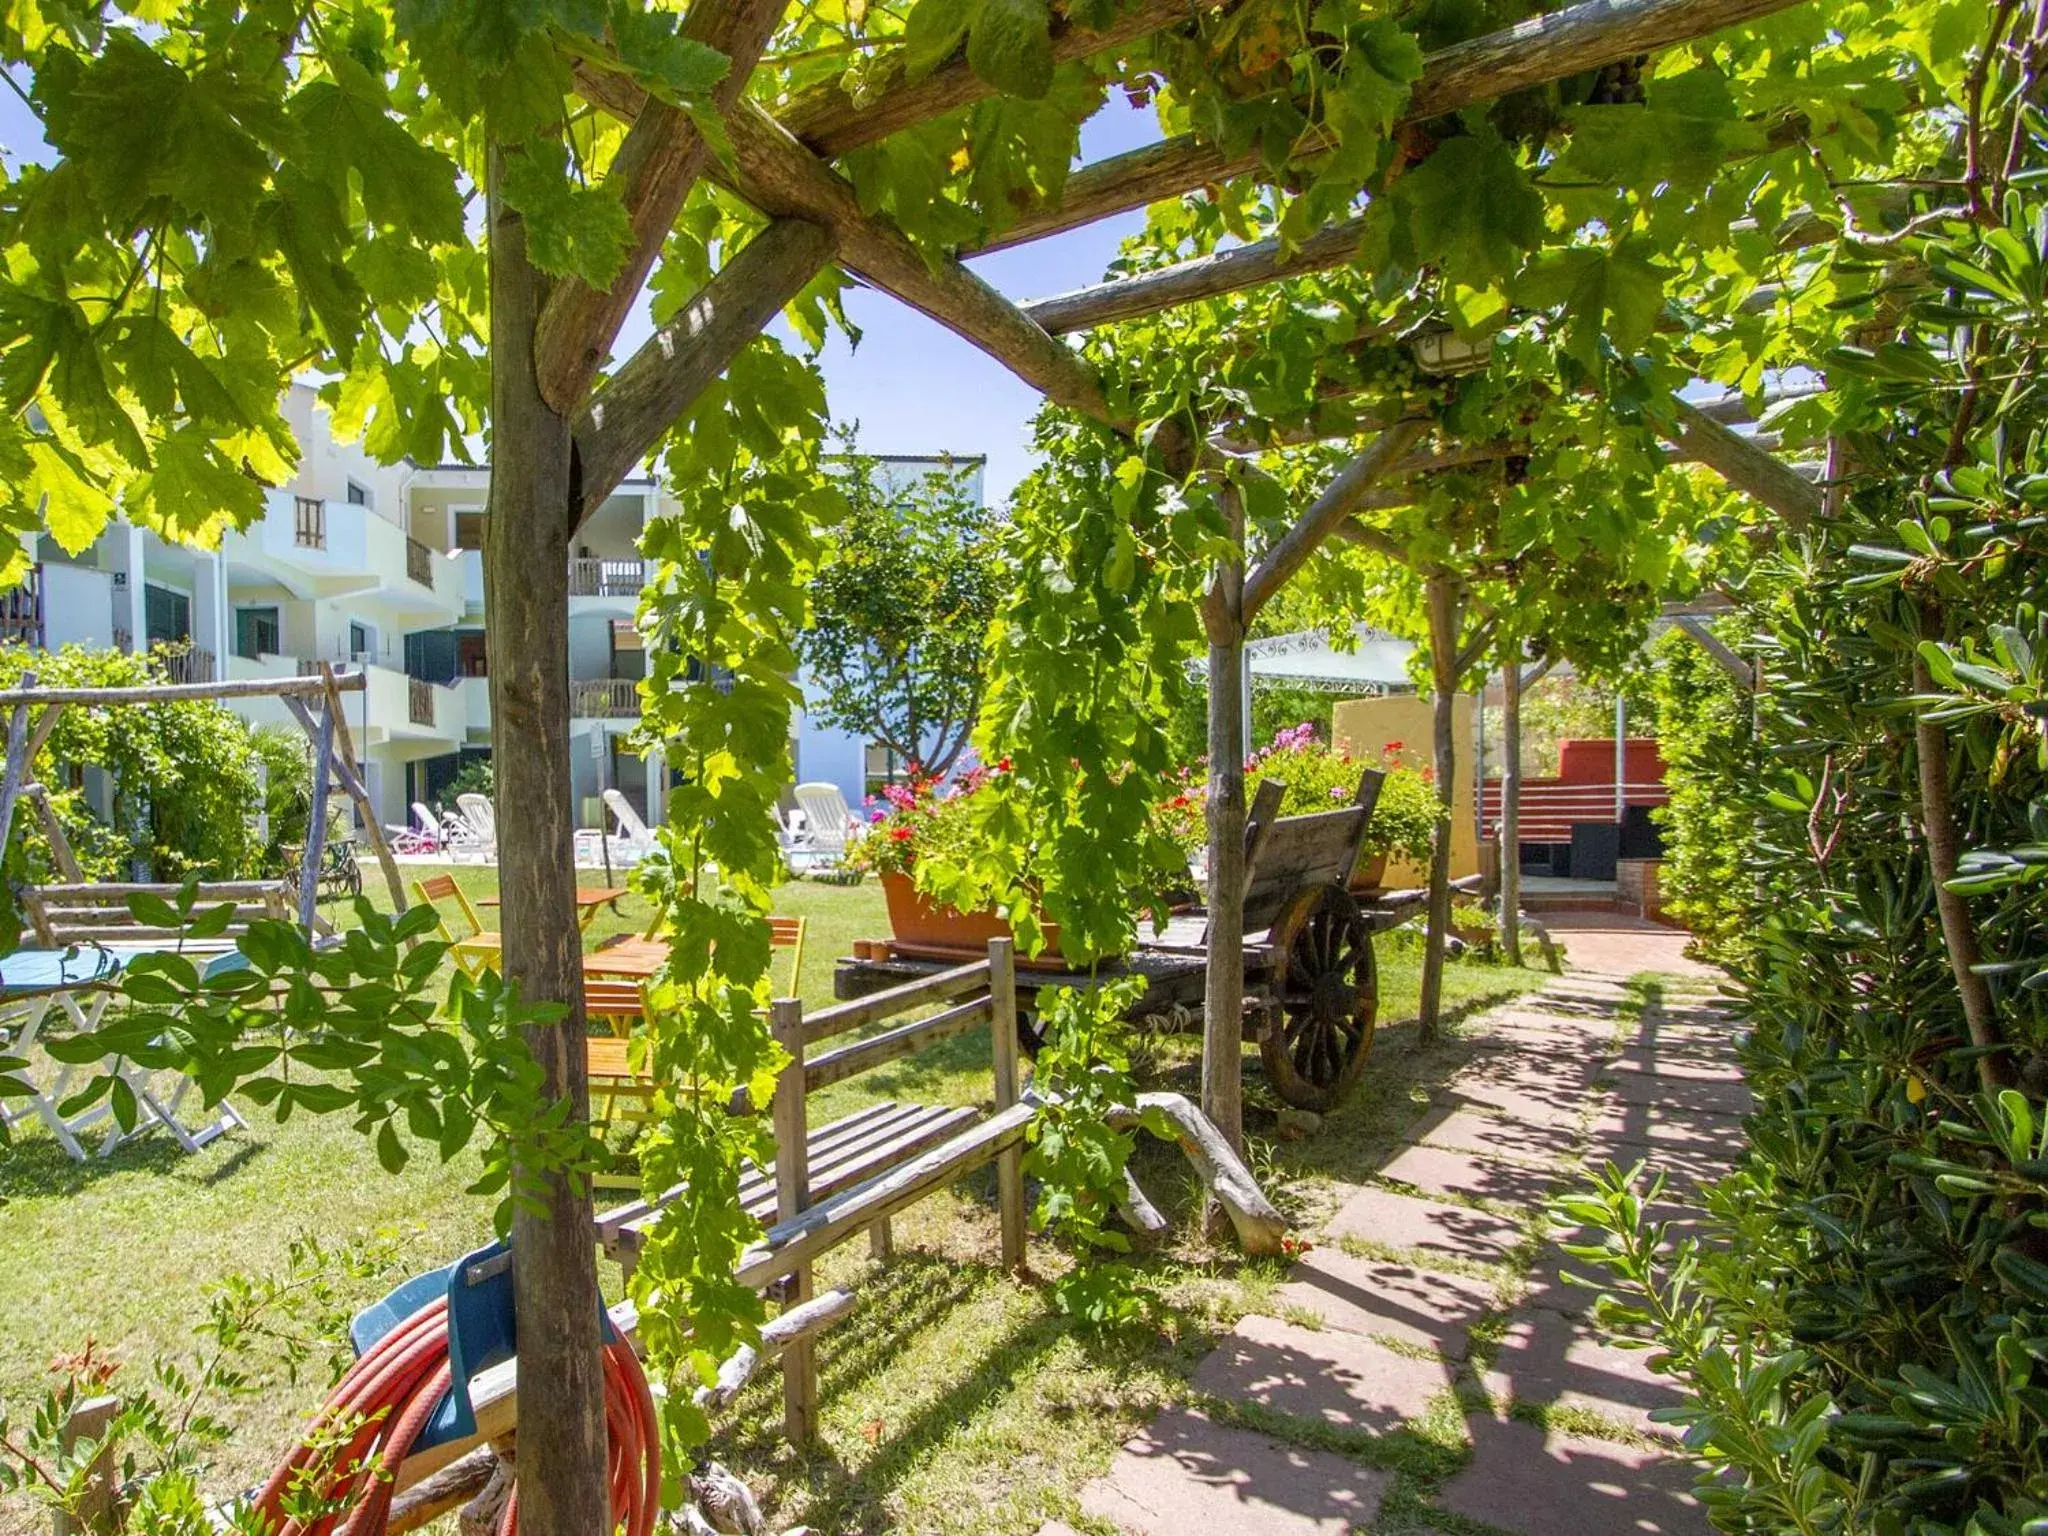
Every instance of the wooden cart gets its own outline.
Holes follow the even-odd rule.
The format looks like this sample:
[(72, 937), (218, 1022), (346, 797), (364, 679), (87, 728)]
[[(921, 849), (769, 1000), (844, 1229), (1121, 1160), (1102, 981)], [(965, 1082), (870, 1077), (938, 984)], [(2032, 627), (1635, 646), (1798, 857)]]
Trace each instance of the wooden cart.
[[(1285, 787), (1270, 780), (1262, 783), (1247, 819), (1244, 964), (1247, 1000), (1257, 1005), (1260, 1054), (1275, 1092), (1292, 1106), (1320, 1111), (1335, 1107), (1362, 1077), (1377, 1018), (1377, 977), (1371, 936), (1403, 922), (1423, 904), (1424, 892), (1407, 891), (1361, 896), (1348, 889), (1384, 775), (1366, 769), (1351, 805), (1290, 818), (1275, 815)], [(1174, 914), (1163, 932), (1148, 938), (1131, 954), (1101, 967), (1097, 975), (1036, 968), (1018, 971), (1019, 1019), (1027, 1050), (1037, 1045), (1035, 996), (1045, 986), (1091, 986), (1099, 978), (1142, 973), (1149, 983), (1136, 1013), (1198, 1018), (1204, 997), (1209, 939), (1207, 913), (1194, 908)], [(940, 957), (893, 953), (885, 958), (842, 958), (835, 971), (835, 995), (845, 998), (860, 996), (957, 963)]]

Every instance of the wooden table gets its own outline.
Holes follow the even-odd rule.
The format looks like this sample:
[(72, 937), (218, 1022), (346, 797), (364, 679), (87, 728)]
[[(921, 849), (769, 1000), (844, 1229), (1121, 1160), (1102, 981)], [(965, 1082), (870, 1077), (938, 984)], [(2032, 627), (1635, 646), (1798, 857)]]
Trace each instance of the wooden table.
[(583, 955), (583, 966), (586, 977), (620, 978), (641, 981), (652, 979), (667, 961), (670, 947), (660, 940), (634, 938)]
[[(579, 930), (586, 931), (600, 909), (629, 894), (629, 888), (615, 887), (579, 888), (576, 893), (576, 903), (579, 913)], [(478, 905), (492, 907), (500, 905), (500, 899), (496, 894), (479, 898)]]

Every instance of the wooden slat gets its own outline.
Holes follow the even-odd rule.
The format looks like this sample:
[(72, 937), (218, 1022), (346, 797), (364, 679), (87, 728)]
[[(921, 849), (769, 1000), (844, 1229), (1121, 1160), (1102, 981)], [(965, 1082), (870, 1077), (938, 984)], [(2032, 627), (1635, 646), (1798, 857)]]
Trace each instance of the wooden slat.
[[(899, 1164), (929, 1148), (950, 1139), (975, 1123), (979, 1115), (970, 1107), (926, 1109), (893, 1134), (840, 1153), (832, 1163), (813, 1168), (810, 1193), (814, 1202), (836, 1195)], [(776, 1214), (775, 1190), (765, 1184), (757, 1189), (742, 1191), (742, 1204), (749, 1214), (766, 1221)], [(636, 1222), (625, 1229), (637, 1238), (643, 1225)]]
[(805, 1015), (801, 1035), (806, 1046), (860, 1028), (911, 1009), (956, 998), (987, 984), (989, 974), (987, 961), (976, 961)]
[(1028, 1102), (998, 1114), (883, 1175), (856, 1186), (769, 1229), (762, 1242), (744, 1253), (735, 1275), (737, 1282), (758, 1290), (809, 1265), (821, 1254), (881, 1219), (907, 1207), (999, 1155), (1006, 1148), (1020, 1142), (1036, 1109)]
[(805, 1066), (806, 1089), (815, 1091), (984, 1024), (991, 1019), (991, 1002), (985, 996), (956, 1006), (923, 1020), (916, 1021), (816, 1057)]
[[(110, 883), (103, 884), (75, 883), (38, 885), (34, 889), (43, 900), (53, 902), (92, 902), (102, 899), (119, 903), (137, 894), (149, 894), (175, 899), (183, 888), (177, 883)], [(274, 891), (290, 888), (283, 882), (270, 880), (200, 882), (196, 888), (201, 901), (268, 897)]]

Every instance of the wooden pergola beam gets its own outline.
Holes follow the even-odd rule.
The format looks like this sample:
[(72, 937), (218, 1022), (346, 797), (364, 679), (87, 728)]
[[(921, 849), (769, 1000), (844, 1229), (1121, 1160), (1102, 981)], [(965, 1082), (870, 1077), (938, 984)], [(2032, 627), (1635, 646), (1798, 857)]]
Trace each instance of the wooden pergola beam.
[(1673, 398), (1674, 425), (1660, 428), (1683, 458), (1707, 465), (1733, 486), (1780, 515), (1794, 531), (1803, 530), (1822, 515), (1822, 492), (1794, 467), (1751, 438), (1744, 437), (1689, 403)]
[(1363, 497), (1429, 429), (1425, 422), (1401, 422), (1388, 429), (1343, 467), (1292, 528), (1261, 557), (1256, 567), (1244, 579), (1241, 602), (1241, 623), (1248, 626), (1262, 607), (1302, 567), (1333, 530), (1350, 520)]
[[(1430, 54), (1396, 130), (1515, 91), (1691, 41), (1736, 24), (1787, 9), (1802, 0), (1583, 0), (1577, 4)], [(993, 251), (1023, 243), (1255, 171), (1261, 162), (1255, 151), (1231, 156), (1190, 134), (1086, 166), (1068, 178), (1058, 201), (1028, 210), (980, 249)], [(1322, 142), (1313, 134), (1301, 153), (1314, 153)]]
[[(812, 152), (832, 160), (903, 130), (996, 95), (996, 88), (976, 74), (966, 60), (964, 46), (951, 58), (917, 81), (907, 80), (900, 53), (879, 66), (880, 79), (867, 82), (871, 93), (865, 104), (854, 103), (835, 78), (795, 94), (776, 115), (779, 121)], [(1056, 13), (1050, 29), (1052, 56), (1056, 64), (1127, 45), (1156, 31), (1195, 20), (1204, 7), (1196, 0), (1139, 0), (1098, 32)], [(1235, 0), (1218, 9), (1234, 9)]]
[[(544, 400), (564, 416), (578, 409), (610, 350), (711, 151), (700, 132), (685, 112), (649, 97), (634, 119), (605, 179), (619, 185), (634, 239), (623, 267), (609, 287), (601, 291), (572, 276), (557, 282), (547, 296), (536, 331), (536, 372)], [(721, 111), (739, 99), (761, 53), (785, 11), (786, 0), (696, 0), (682, 22), (681, 35), (728, 56), (728, 73), (712, 94)]]
[(1276, 237), (1194, 259), (1161, 270), (1119, 279), (1022, 304), (1021, 310), (1054, 335), (1070, 333), (1290, 277), (1343, 265), (1354, 257), (1365, 225), (1359, 218), (1318, 231), (1289, 251)]
[(775, 219), (748, 241), (673, 318), (660, 328), (596, 394), (575, 420), (574, 431), (580, 476), (578, 522), (590, 515), (706, 388), (833, 256), (832, 236), (822, 226), (797, 219)]

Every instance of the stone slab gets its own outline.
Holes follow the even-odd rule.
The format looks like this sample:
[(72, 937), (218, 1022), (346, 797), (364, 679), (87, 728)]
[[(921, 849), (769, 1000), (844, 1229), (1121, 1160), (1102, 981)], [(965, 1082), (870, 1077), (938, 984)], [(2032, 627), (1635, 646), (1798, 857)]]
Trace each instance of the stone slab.
[(1495, 1288), (1470, 1277), (1434, 1273), (1395, 1263), (1353, 1257), (1336, 1248), (1318, 1247), (1303, 1257), (1275, 1293), (1280, 1303), (1305, 1309), (1329, 1328), (1431, 1348), (1447, 1358), (1458, 1359), (1468, 1354), (1470, 1325), (1495, 1307)]
[(1638, 1071), (1624, 1071), (1611, 1074), (1606, 1081), (1615, 1099), (1627, 1105), (1664, 1105), (1690, 1113), (1743, 1116), (1753, 1112), (1754, 1098), (1745, 1082), (1684, 1076), (1668, 1076)]
[(1433, 1397), (1451, 1384), (1450, 1367), (1441, 1361), (1400, 1354), (1368, 1338), (1338, 1329), (1309, 1329), (1268, 1317), (1252, 1315), (1242, 1318), (1230, 1334), (1199, 1364), (1191, 1382), (1198, 1390), (1336, 1428), (1386, 1433), (1424, 1412)]
[(1471, 1207), (1427, 1200), (1379, 1188), (1358, 1190), (1332, 1218), (1327, 1230), (1333, 1237), (1353, 1236), (1393, 1248), (1460, 1257), (1479, 1263), (1504, 1263), (1523, 1239), (1523, 1227), (1509, 1218)]
[(1638, 1073), (1660, 1078), (1739, 1083), (1742, 1078), (1740, 1066), (1730, 1051), (1716, 1047), (1686, 1047), (1659, 1043), (1655, 1045), (1632, 1045), (1601, 1064), (1602, 1075), (1618, 1077), (1627, 1073)]
[(1523, 1536), (1708, 1536), (1710, 1525), (1690, 1490), (1694, 1477), (1693, 1463), (1658, 1451), (1549, 1433), (1534, 1425), (1482, 1415), (1468, 1420), (1475, 1450), (1466, 1468), (1444, 1486), (1437, 1502), (1446, 1511)]
[(1528, 1079), (1511, 1072), (1474, 1067), (1458, 1074), (1447, 1083), (1448, 1093), (1437, 1101), (1440, 1106), (1455, 1107), (1468, 1102), (1490, 1108), (1530, 1123), (1562, 1127), (1576, 1127), (1590, 1091), (1583, 1077)]
[(1392, 1477), (1330, 1453), (1293, 1446), (1252, 1432), (1218, 1425), (1196, 1412), (1173, 1408), (1121, 1448), (1108, 1474), (1081, 1490), (1082, 1511), (1136, 1536), (1187, 1536), (1192, 1533), (1239, 1536), (1342, 1536), (1373, 1521)]
[(1385, 1178), (1413, 1186), (1430, 1194), (1489, 1200), (1519, 1208), (1529, 1208), (1540, 1204), (1557, 1178), (1552, 1172), (1528, 1168), (1476, 1154), (1437, 1147), (1416, 1146), (1405, 1149), (1379, 1171)]
[(1747, 1143), (1740, 1117), (1691, 1111), (1673, 1105), (1615, 1103), (1595, 1116), (1588, 1130), (1593, 1142), (1723, 1155), (1731, 1161), (1740, 1156)]
[(1461, 1107), (1429, 1123), (1419, 1142), (1422, 1146), (1447, 1147), (1501, 1157), (1517, 1162), (1552, 1167), (1571, 1154), (1577, 1136), (1570, 1128), (1526, 1122), (1477, 1107)]
[(1588, 1323), (1559, 1311), (1537, 1307), (1511, 1317), (1484, 1383), (1495, 1404), (1520, 1403), (1573, 1408), (1592, 1412), (1641, 1434), (1676, 1440), (1680, 1431), (1651, 1419), (1653, 1410), (1681, 1405), (1685, 1395), (1671, 1379), (1650, 1370), (1655, 1351), (1627, 1349), (1606, 1341)]

